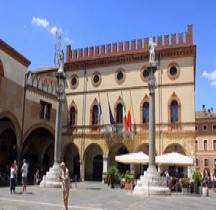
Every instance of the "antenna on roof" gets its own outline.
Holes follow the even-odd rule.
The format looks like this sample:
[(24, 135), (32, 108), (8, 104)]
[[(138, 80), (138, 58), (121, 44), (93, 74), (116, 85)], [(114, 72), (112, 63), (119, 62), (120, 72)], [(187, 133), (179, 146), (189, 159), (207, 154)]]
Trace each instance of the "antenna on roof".
[(57, 29), (56, 32), (56, 41), (55, 45), (54, 60), (54, 65), (57, 66), (58, 66), (58, 56), (61, 50), (61, 43), (62, 39), (61, 35), (61, 31)]

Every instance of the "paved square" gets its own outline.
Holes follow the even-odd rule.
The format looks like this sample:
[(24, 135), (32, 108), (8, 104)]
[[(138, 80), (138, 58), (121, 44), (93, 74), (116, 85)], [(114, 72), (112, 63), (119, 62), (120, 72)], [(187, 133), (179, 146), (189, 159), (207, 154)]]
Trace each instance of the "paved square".
[[(83, 182), (77, 184), (76, 188), (73, 182), (73, 186), (70, 192), (69, 205), (69, 209), (82, 210), (139, 210), (143, 209), (147, 210), (176, 209), (186, 210), (199, 209), (216, 210), (216, 192), (210, 190), (210, 197), (185, 196), (178, 194), (173, 194), (170, 196), (156, 196), (147, 197), (134, 195), (130, 192), (119, 188), (112, 189), (105, 185), (98, 182)], [(63, 209), (63, 202), (61, 189), (38, 188), (34, 186), (28, 186), (27, 189), (28, 193), (24, 194), (10, 194), (8, 187), (0, 187), (0, 209), (3, 210), (47, 210), (51, 210)], [(21, 187), (19, 185), (16, 189), (18, 193), (21, 191)]]

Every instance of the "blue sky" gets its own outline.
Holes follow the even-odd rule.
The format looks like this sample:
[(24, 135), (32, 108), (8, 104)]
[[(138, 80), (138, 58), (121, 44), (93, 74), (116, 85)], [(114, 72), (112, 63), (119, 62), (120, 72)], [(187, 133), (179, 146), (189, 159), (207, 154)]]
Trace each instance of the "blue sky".
[(193, 0), (159, 0), (155, 1), (147, 0), (65, 0), (58, 1), (48, 0), (40, 0), (36, 1), (30, 0), (1, 0), (0, 7), (0, 38), (6, 42), (30, 60), (31, 62), (29, 69), (34, 69), (47, 66), (52, 66), (54, 62), (54, 46), (56, 41), (55, 30), (61, 31), (62, 37), (62, 46), (65, 51), (66, 44), (71, 44), (73, 48), (79, 48), (121, 41), (181, 32), (186, 32), (188, 24), (193, 24), (194, 43), (197, 47), (196, 68), (196, 89), (195, 94), (196, 106), (196, 110), (201, 110), (204, 103), (207, 107), (216, 109), (216, 14), (215, 10), (216, 6), (216, 0), (210, 0), (201, 1)]

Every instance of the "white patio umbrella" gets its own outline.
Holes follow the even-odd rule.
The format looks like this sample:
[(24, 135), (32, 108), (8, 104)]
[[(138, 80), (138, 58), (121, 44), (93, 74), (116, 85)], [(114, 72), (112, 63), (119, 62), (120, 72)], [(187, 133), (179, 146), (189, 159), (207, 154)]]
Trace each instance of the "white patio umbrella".
[(167, 153), (157, 156), (156, 157), (156, 163), (160, 165), (166, 164), (166, 165), (170, 164), (168, 165), (183, 165), (188, 166), (193, 165), (193, 158), (189, 157), (179, 153), (175, 152), (170, 152), (172, 153)]
[(142, 152), (138, 152), (136, 153), (130, 153), (116, 156), (115, 159), (118, 162), (124, 163), (128, 163), (128, 164), (130, 163), (145, 164), (149, 162), (149, 156)]

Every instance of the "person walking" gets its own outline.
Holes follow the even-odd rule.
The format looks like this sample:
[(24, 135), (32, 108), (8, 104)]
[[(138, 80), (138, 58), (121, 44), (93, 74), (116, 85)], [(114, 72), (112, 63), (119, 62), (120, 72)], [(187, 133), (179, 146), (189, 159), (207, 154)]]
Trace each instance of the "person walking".
[(15, 194), (15, 189), (16, 181), (16, 177), (17, 171), (15, 163), (13, 162), (10, 169), (10, 193), (13, 194), (11, 193)]
[(64, 162), (63, 161), (60, 165), (61, 169), (61, 174), (60, 179), (62, 182), (63, 197), (65, 209), (68, 210), (68, 202), (69, 194), (70, 186), (69, 171)]
[(27, 182), (28, 167), (27, 162), (26, 164), (26, 159), (23, 159), (23, 164), (21, 169), (22, 175), (22, 189), (21, 193), (22, 193), (26, 192)]
[(16, 185), (18, 178), (18, 168), (16, 160), (14, 160), (13, 164), (14, 162), (15, 172), (16, 170), (15, 179), (15, 185)]
[(169, 186), (170, 184), (170, 176), (167, 170), (165, 173), (166, 177), (166, 181), (167, 187), (171, 187)]
[(38, 188), (39, 186), (40, 176), (39, 169), (37, 169), (35, 175), (34, 173), (34, 178), (35, 184)]

